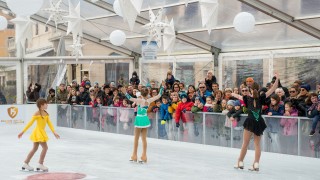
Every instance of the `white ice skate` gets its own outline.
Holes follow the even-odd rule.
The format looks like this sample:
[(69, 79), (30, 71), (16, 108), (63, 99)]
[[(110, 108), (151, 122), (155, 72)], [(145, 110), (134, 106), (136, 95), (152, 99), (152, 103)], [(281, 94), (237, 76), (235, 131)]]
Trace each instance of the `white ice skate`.
[(48, 168), (42, 164), (39, 164), (36, 169), (38, 171), (42, 171), (47, 172), (48, 170)]
[(241, 161), (240, 161), (233, 167), (236, 169), (244, 169), (244, 163)]
[(34, 171), (34, 168), (29, 165), (30, 164), (24, 163), (22, 167), (22, 170)]
[(257, 162), (256, 161), (250, 169), (249, 167), (249, 171), (259, 171), (259, 163)]

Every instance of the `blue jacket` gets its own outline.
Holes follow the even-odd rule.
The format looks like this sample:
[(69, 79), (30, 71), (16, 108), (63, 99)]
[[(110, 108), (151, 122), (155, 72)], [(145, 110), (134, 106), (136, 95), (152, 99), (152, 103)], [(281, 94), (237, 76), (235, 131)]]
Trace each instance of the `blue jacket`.
[(283, 105), (279, 105), (278, 111), (274, 111), (276, 110), (270, 108), (269, 106), (267, 114), (269, 112), (272, 112), (272, 115), (275, 116), (282, 116), (284, 114), (284, 110), (285, 110)]
[(171, 114), (168, 112), (169, 103), (168, 105), (168, 103), (166, 104), (161, 104), (160, 109), (160, 120), (171, 120), (172, 118)]
[(201, 92), (197, 91), (196, 96), (200, 97), (200, 101), (202, 104), (206, 104), (206, 97), (210, 96), (213, 94), (209, 91), (207, 89), (202, 97), (201, 98), (200, 93)]

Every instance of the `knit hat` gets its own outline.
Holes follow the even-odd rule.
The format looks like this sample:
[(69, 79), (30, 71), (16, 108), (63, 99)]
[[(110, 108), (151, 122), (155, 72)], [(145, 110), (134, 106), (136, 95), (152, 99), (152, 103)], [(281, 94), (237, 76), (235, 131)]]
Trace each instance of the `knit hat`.
[(180, 95), (180, 99), (187, 98), (188, 97), (186, 93), (181, 93)]
[(89, 93), (91, 91), (94, 91), (94, 87), (90, 87), (89, 89)]
[(307, 90), (308, 91), (310, 91), (311, 88), (309, 84), (305, 84), (300, 87), (303, 88)]
[(88, 81), (84, 84), (87, 85), (91, 85), (89, 81)]
[(74, 82), (77, 83), (77, 80), (75, 79), (71, 82), (74, 83)]
[(148, 82), (146, 85), (146, 87), (151, 87), (150, 83)]
[(99, 83), (98, 82), (94, 82), (94, 85), (99, 85)]
[(229, 100), (227, 103), (227, 105), (230, 105), (235, 106), (235, 101), (233, 100)]
[(197, 96), (196, 95), (195, 100), (200, 100), (200, 98), (201, 97)]
[(234, 101), (234, 106), (241, 106), (241, 104), (239, 100), (235, 100), (237, 101)]

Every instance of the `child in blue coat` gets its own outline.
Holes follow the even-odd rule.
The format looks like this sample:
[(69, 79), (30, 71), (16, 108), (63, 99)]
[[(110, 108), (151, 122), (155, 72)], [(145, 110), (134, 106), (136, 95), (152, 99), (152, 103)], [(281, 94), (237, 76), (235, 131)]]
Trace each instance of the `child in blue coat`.
[(160, 118), (159, 133), (160, 137), (163, 137), (167, 135), (167, 133), (166, 128), (170, 132), (171, 129), (173, 129), (172, 122), (172, 116), (169, 112), (168, 109), (170, 105), (167, 96), (163, 96), (162, 99), (162, 103), (160, 107)]

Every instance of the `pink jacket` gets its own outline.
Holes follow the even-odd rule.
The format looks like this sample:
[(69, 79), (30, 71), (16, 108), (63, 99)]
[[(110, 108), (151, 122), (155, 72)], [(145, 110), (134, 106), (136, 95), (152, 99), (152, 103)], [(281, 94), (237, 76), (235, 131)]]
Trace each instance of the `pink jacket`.
[[(283, 135), (286, 136), (292, 136), (297, 134), (297, 125), (298, 119), (296, 118), (283, 118), (280, 120), (280, 124), (283, 128)], [(298, 112), (295, 108), (291, 113), (290, 111), (290, 116), (298, 116)]]

